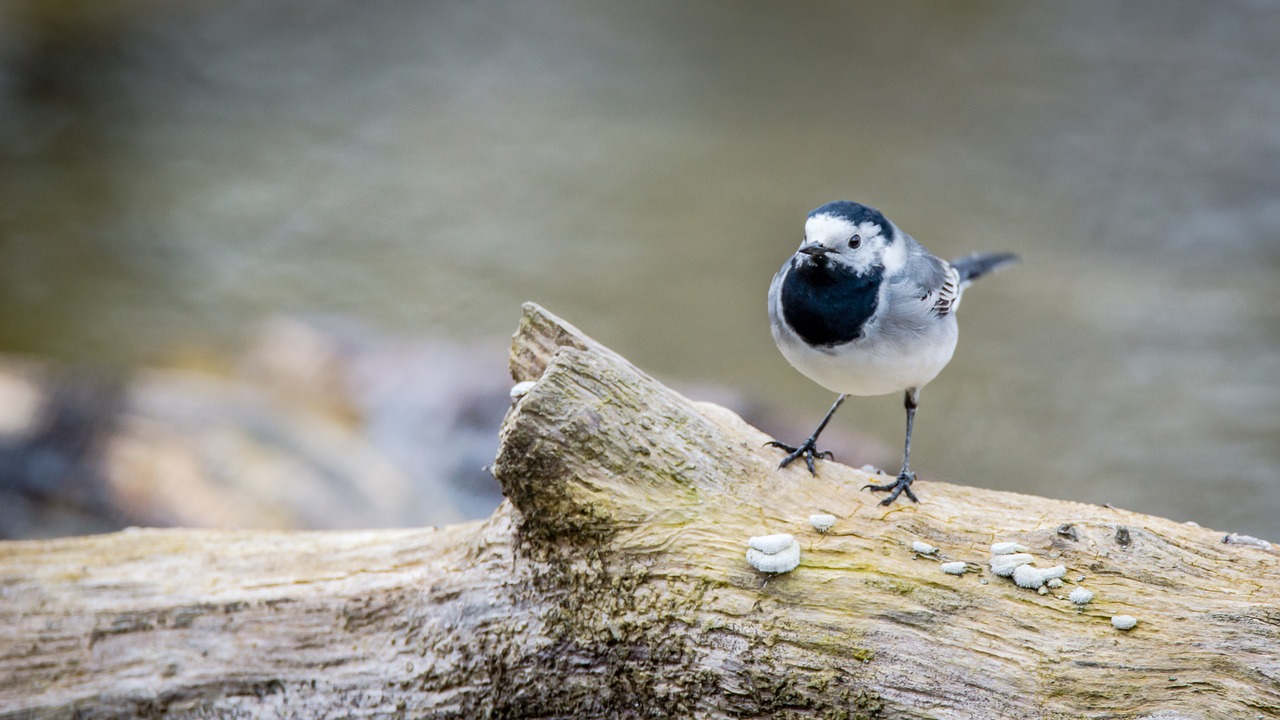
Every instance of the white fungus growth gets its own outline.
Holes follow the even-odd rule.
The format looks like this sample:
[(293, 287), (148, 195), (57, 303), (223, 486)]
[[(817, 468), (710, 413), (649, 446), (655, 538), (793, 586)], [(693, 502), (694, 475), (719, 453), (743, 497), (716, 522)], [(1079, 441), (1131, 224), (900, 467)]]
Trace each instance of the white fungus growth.
[(1061, 565), (1046, 569), (1040, 569), (1028, 564), (1023, 564), (1015, 567), (1012, 574), (1013, 581), (1020, 587), (1031, 589), (1039, 589), (1050, 579), (1062, 577), (1067, 569)]
[(1059, 578), (1050, 578), (1046, 584), (1048, 588), (1057, 589), (1063, 587), (1064, 585), (1063, 581)]
[(1086, 588), (1078, 587), (1071, 591), (1068, 597), (1071, 602), (1078, 605), (1088, 604), (1094, 598), (1094, 593)]
[(1019, 553), (1025, 553), (1027, 548), (1015, 542), (998, 542), (991, 545), (990, 549), (991, 555), (1005, 555)]
[(834, 526), (836, 519), (835, 515), (825, 514), (810, 514), (809, 521), (813, 528), (819, 532), (824, 533)]
[(955, 575), (963, 575), (967, 570), (967, 563), (960, 561), (943, 563), (938, 567), (945, 573)]
[(1017, 554), (1001, 555), (993, 556), (990, 561), (990, 566), (993, 573), (999, 576), (1006, 577), (1011, 576), (1017, 567), (1028, 564), (1034, 561), (1034, 556), (1024, 553)]
[(788, 548), (794, 541), (793, 535), (783, 533), (763, 536), (752, 536), (748, 542), (749, 547), (765, 554), (776, 554)]
[(927, 555), (933, 554), (937, 552), (938, 548), (920, 541), (914, 541), (912, 544), (912, 548), (914, 552)]
[[(791, 571), (799, 565), (800, 555), (800, 545), (789, 535), (775, 535), (771, 536), (754, 537), (749, 540), (751, 546), (746, 553), (746, 559), (757, 571), (768, 573), (783, 573)], [(773, 541), (778, 538), (787, 538), (787, 543), (773, 552), (765, 552), (758, 547), (757, 540)], [(774, 542), (761, 543), (768, 547), (778, 547)]]
[(1129, 630), (1136, 626), (1138, 621), (1133, 616), (1125, 615), (1118, 615), (1111, 618), (1111, 623), (1113, 627), (1119, 630)]
[(510, 397), (513, 402), (517, 401), (531, 390), (536, 385), (536, 381), (523, 381), (515, 384), (510, 391)]

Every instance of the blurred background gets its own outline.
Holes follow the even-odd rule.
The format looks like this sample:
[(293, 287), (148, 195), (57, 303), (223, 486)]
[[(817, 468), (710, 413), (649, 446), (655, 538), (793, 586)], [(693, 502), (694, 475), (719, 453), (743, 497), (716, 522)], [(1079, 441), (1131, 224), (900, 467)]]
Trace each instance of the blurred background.
[[(720, 400), (793, 443), (809, 433), (833, 398), (785, 364), (770, 338), (764, 298), (772, 275), (799, 243), (806, 212), (834, 198), (873, 204), (940, 256), (1012, 249), (1025, 263), (971, 288), (960, 314), (963, 336), (952, 365), (923, 392), (913, 457), (922, 477), (1117, 506), (1280, 540), (1280, 50), (1280, 10), (1271, 2), (688, 2), (448, 2), (5, 0), (0, 8), (0, 536), (27, 537), (108, 530), (128, 524), (317, 527), (443, 523), (486, 515), (500, 498), (481, 466), (492, 459), (506, 398), (505, 350), (523, 300), (535, 300), (688, 394)], [(896, 468), (904, 416), (897, 396), (850, 401), (825, 435), (843, 462)]]

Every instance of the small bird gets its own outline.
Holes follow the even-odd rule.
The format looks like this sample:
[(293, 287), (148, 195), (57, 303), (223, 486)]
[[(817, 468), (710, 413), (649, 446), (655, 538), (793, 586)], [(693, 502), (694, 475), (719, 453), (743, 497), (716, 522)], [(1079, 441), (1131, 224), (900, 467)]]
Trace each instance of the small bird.
[(816, 475), (814, 458), (832, 458), (831, 452), (816, 450), (817, 439), (848, 395), (869, 396), (905, 392), (906, 432), (902, 469), (894, 482), (862, 488), (890, 493), (880, 504), (889, 506), (904, 492), (912, 502), (919, 502), (910, 487), (915, 477), (909, 466), (912, 431), (921, 388), (937, 376), (952, 358), (959, 334), (955, 315), (964, 289), (976, 278), (1019, 260), (1011, 253), (973, 254), (948, 263), (935, 256), (873, 208), (851, 201), (834, 201), (812, 210), (807, 219), (802, 244), (774, 277), (768, 294), (772, 334), (782, 354), (798, 371), (839, 396), (811, 436), (797, 447), (774, 440), (767, 444), (788, 451), (779, 469), (802, 457), (811, 473)]

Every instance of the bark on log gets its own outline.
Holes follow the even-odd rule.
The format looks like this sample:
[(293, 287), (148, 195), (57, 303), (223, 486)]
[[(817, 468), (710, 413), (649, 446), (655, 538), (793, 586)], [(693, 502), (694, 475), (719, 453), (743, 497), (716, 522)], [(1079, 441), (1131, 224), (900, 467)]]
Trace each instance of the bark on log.
[[(426, 530), (315, 533), (138, 530), (97, 537), (0, 544), (0, 717), (398, 717), (1231, 718), (1276, 717), (1280, 710), (1280, 557), (1267, 547), (1222, 542), (1222, 532), (1104, 507), (921, 481), (921, 505), (876, 506), (879, 498), (858, 490), (868, 475), (827, 461), (814, 479), (800, 466), (777, 471), (778, 452), (760, 447), (769, 439), (721, 407), (686, 400), (544, 310), (528, 305), (515, 339), (511, 365), (516, 380), (536, 383), (510, 410), (494, 472), (509, 499), (486, 521)], [(1065, 564), (1067, 586), (1041, 595), (988, 572), (989, 544), (1003, 539), (1021, 543), (1045, 565)], [(803, 547), (800, 566), (784, 575), (761, 575), (743, 560), (749, 535), (793, 533)], [(807, 521), (816, 511), (837, 515), (835, 527), (821, 535)], [(1097, 593), (1092, 603), (1078, 607), (1064, 597), (1077, 584)], [(971, 571), (958, 577), (940, 572), (940, 560), (968, 560)], [(1138, 627), (1123, 633), (1109, 622), (1118, 613), (1138, 617)], [(912, 550), (918, 540), (941, 549), (930, 556)]]

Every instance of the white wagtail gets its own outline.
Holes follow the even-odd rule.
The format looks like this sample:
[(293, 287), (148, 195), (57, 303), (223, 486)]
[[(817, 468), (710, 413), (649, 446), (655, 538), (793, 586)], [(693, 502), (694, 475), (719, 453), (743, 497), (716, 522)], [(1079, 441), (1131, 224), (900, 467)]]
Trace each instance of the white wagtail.
[(906, 435), (902, 468), (896, 481), (882, 485), (869, 484), (863, 488), (891, 493), (880, 503), (888, 506), (903, 492), (914, 502), (919, 502), (910, 487), (915, 478), (909, 467), (911, 436), (920, 389), (940, 372), (952, 357), (959, 336), (955, 315), (963, 291), (972, 280), (1019, 259), (1010, 253), (973, 254), (949, 263), (938, 258), (872, 208), (850, 201), (837, 201), (823, 205), (809, 213), (801, 246), (774, 277), (769, 292), (769, 310), (773, 337), (785, 358), (804, 375), (840, 395), (813, 434), (797, 448), (777, 441), (768, 444), (788, 451), (779, 468), (803, 456), (810, 472), (815, 474), (814, 458), (832, 458), (831, 452), (816, 450), (816, 440), (848, 395), (869, 396), (905, 391)]

